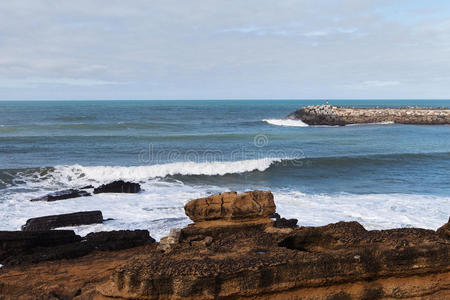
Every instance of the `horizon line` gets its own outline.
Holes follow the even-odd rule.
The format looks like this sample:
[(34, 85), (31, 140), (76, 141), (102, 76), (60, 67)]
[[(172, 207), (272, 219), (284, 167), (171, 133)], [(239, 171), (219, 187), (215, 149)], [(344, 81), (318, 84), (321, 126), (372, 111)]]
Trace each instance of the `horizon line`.
[(15, 101), (19, 102), (44, 101), (327, 101), (325, 100), (334, 101), (420, 101), (450, 101), (450, 98), (364, 98), (358, 99), (354, 98), (350, 99), (340, 98), (319, 98), (321, 99), (314, 98), (310, 99), (304, 98), (295, 99), (297, 98), (279, 98), (269, 99), (247, 98), (241, 99), (237, 98), (223, 99), (198, 99), (193, 98), (189, 99), (0, 99), (0, 102), (11, 102)]

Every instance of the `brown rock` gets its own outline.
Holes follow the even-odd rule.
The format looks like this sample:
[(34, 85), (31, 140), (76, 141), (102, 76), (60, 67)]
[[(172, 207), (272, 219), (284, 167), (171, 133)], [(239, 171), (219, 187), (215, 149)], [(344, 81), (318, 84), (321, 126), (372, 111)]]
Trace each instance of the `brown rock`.
[(440, 236), (447, 239), (450, 239), (450, 219), (449, 217), (449, 221), (445, 224), (439, 228), (437, 229), (436, 233)]
[(275, 205), (273, 199), (273, 194), (269, 191), (253, 191), (240, 194), (232, 192), (217, 194), (205, 198), (201, 198), (188, 202), (185, 206), (185, 214), (195, 222), (221, 219), (230, 221), (233, 220), (239, 220), (263, 218), (268, 218), (271, 214), (275, 212)]
[(206, 248), (205, 238), (187, 236), (188, 230), (182, 233), (185, 239), (168, 253), (150, 253), (134, 258), (114, 271), (109, 282), (96, 288), (103, 296), (130, 299), (239, 299), (243, 298), (260, 299), (436, 299), (446, 299), (450, 285), (450, 263), (448, 259), (450, 244), (430, 230), (413, 228), (367, 231), (358, 222), (341, 222), (320, 227), (298, 227), (285, 234), (280, 231), (271, 233), (254, 228), (237, 231), (224, 231), (212, 239)]

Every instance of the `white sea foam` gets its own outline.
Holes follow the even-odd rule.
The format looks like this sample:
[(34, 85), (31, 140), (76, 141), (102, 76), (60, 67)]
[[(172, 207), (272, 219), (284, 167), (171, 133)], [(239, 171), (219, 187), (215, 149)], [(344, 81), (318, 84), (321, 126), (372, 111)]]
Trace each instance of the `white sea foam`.
[[(288, 119), (263, 119), (263, 121), (269, 124), (278, 126), (295, 127), (341, 127), (338, 125), (313, 125), (311, 126), (307, 124), (300, 120)], [(350, 124), (344, 125), (347, 126), (355, 126), (374, 125), (391, 125), (395, 123), (392, 121), (386, 121), (384, 122), (366, 123)]]
[(288, 119), (264, 119), (263, 121), (269, 124), (274, 125), (280, 126), (295, 127), (308, 127), (309, 125), (300, 120)]
[(258, 170), (263, 171), (270, 167), (272, 163), (281, 161), (281, 158), (264, 158), (259, 159), (236, 161), (202, 162), (181, 162), (143, 166), (131, 166), (127, 167), (121, 166), (83, 166), (79, 165), (63, 166), (56, 166), (53, 176), (58, 177), (57, 180), (68, 184), (78, 179), (82, 184), (91, 181), (95, 181), (102, 182), (120, 179), (127, 180), (141, 181), (159, 177), (164, 177), (172, 175), (220, 175), (242, 173)]
[[(28, 200), (45, 192), (19, 193), (7, 195), (6, 200), (0, 203), (0, 230), (18, 230), (29, 218), (56, 214), (69, 213), (77, 211), (102, 210), (104, 218), (114, 218), (102, 224), (88, 225), (69, 228), (81, 235), (85, 235), (90, 232), (126, 229), (148, 229), (153, 238), (158, 239), (168, 234), (170, 228), (183, 227), (192, 222), (185, 215), (183, 207), (187, 201), (213, 193), (224, 192), (225, 189), (213, 186), (189, 186), (177, 181), (169, 181), (161, 179), (155, 179), (143, 183), (144, 192), (137, 194), (97, 194), (90, 197), (85, 197), (53, 202), (32, 202)], [(339, 194), (335, 195), (323, 194), (307, 194), (293, 190), (273, 191), (278, 213), (287, 218), (297, 218), (301, 226), (314, 226), (323, 225), (340, 221), (358, 221), (367, 229), (383, 229), (403, 227), (418, 227), (432, 229), (436, 229), (447, 221), (450, 208), (450, 197), (427, 195), (405, 194)]]
[(373, 125), (391, 125), (396, 123), (393, 121), (384, 121), (382, 122), (366, 123), (362, 123), (348, 124), (344, 126), (356, 126)]
[(435, 230), (447, 221), (450, 208), (450, 197), (414, 194), (342, 194), (331, 195), (325, 194), (305, 194), (298, 191), (287, 191), (289, 192), (274, 193), (278, 212), (283, 216), (290, 218), (298, 218), (301, 225), (308, 226), (324, 225), (341, 221), (358, 221), (367, 229), (384, 229), (406, 227), (415, 227), (426, 228)]

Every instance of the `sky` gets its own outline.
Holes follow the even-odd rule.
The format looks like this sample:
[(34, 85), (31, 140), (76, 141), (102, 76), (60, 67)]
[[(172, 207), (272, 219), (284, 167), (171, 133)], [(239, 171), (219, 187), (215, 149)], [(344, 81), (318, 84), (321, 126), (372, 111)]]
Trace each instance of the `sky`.
[(172, 99), (450, 99), (450, 0), (278, 0), (178, 0), (76, 0), (15, 0), (0, 2), (0, 100)]

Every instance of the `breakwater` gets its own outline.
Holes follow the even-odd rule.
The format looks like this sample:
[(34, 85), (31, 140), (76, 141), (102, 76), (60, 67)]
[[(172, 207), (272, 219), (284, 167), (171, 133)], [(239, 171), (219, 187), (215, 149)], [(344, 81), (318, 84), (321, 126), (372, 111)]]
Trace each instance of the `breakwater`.
[(300, 120), (309, 125), (342, 125), (364, 123), (370, 123), (391, 122), (405, 124), (440, 125), (445, 124), (450, 124), (450, 109), (446, 108), (428, 108), (418, 107), (396, 108), (359, 108), (345, 107), (326, 105), (314, 105), (304, 107), (288, 115), (287, 118)]

